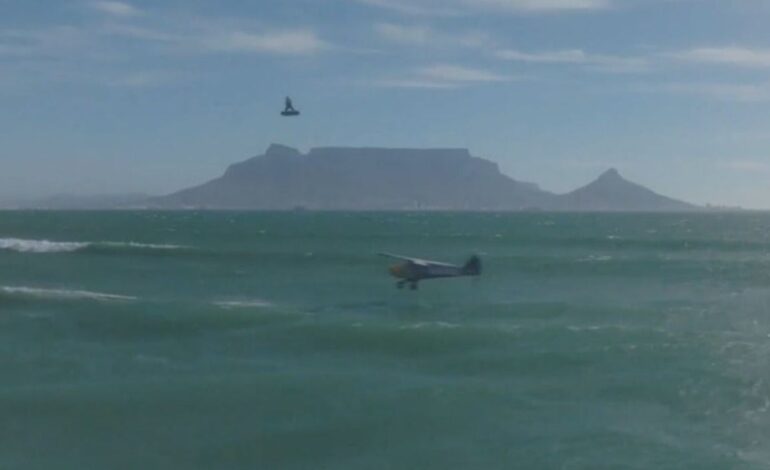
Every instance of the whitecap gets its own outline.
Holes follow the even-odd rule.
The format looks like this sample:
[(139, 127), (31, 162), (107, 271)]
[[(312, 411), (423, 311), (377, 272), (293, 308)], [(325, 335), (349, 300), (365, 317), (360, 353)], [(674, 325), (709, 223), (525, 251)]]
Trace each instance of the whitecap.
[(578, 259), (578, 262), (605, 262), (612, 261), (613, 257), (609, 255), (590, 255), (587, 257)]
[(98, 245), (107, 247), (118, 248), (128, 248), (147, 249), (170, 250), (177, 250), (187, 248), (187, 247), (182, 245), (166, 244), (153, 244), (149, 243), (127, 242), (114, 242), (105, 241), (97, 243)]
[(93, 246), (97, 246), (111, 248), (173, 250), (188, 248), (182, 245), (166, 244), (157, 244), (133, 242), (118, 242), (114, 241), (86, 242), (55, 241), (40, 239), (0, 238), (0, 250), (7, 250), (28, 253), (49, 253), (72, 252)]
[(7, 250), (19, 252), (34, 253), (44, 253), (71, 252), (79, 250), (87, 247), (92, 243), (88, 242), (65, 242), (45, 240), (24, 239), (14, 238), (0, 238), (0, 250)]
[(83, 299), (105, 301), (130, 301), (137, 300), (137, 297), (122, 295), (82, 290), (53, 289), (49, 289), (21, 286), (0, 286), (0, 293), (29, 297), (49, 299), (57, 299), (72, 300)]
[(214, 301), (213, 304), (221, 308), (227, 309), (244, 308), (264, 308), (273, 306), (273, 304), (264, 300), (260, 299), (248, 299), (250, 300), (228, 301)]
[(401, 326), (400, 329), (405, 330), (427, 329), (452, 329), (459, 328), (461, 325), (458, 324), (440, 321), (434, 321), (430, 322), (422, 322)]

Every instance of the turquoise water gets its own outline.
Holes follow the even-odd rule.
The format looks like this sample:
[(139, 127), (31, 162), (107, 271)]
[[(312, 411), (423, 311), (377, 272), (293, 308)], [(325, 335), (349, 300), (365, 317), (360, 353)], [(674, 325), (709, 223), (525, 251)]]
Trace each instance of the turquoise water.
[[(770, 465), (770, 214), (575, 215), (557, 214), (420, 214), (121, 212), (3, 212), (0, 223), (0, 469), (160, 468), (357, 469), (575, 469), (628, 468), (761, 469)], [(424, 282), (417, 292), (396, 290), (379, 250), (461, 263), (470, 253), (481, 253), (486, 269), (482, 278)]]

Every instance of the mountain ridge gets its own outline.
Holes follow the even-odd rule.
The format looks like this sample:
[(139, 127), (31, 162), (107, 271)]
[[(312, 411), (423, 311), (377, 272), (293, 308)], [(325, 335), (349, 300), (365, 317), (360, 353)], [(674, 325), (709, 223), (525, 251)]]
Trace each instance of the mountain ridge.
[(588, 184), (564, 195), (542, 190), (537, 184), (517, 180), (502, 173), (495, 162), (474, 156), (465, 148), (436, 148), (424, 149), (368, 147), (326, 147), (312, 148), (306, 153), (282, 144), (271, 144), (263, 154), (230, 165), (221, 176), (199, 185), (148, 200), (149, 208), (174, 209), (186, 208), (205, 209), (279, 210), (303, 209), (318, 210), (441, 210), (502, 211), (542, 210), (553, 211), (652, 211), (699, 210), (697, 206), (658, 194), (645, 187), (627, 180), (613, 167)]
[(298, 207), (323, 210), (520, 210), (551, 205), (555, 195), (542, 190), (536, 184), (517, 181), (502, 174), (496, 163), (472, 156), (467, 149), (393, 149), (373, 147), (329, 147), (313, 148), (306, 155), (290, 147), (273, 143), (264, 154), (230, 165), (222, 176), (199, 185), (151, 201), (160, 208), (179, 207), (286, 210)]
[(643, 186), (625, 179), (616, 168), (610, 168), (604, 172), (595, 180), (584, 186), (565, 194), (558, 196), (561, 205), (573, 211), (686, 211), (700, 209), (692, 204), (661, 195)]

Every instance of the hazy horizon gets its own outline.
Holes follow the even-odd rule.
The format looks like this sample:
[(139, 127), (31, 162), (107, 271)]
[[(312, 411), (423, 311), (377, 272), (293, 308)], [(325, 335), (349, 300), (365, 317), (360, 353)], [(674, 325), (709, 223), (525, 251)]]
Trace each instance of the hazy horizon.
[[(81, 199), (89, 201), (93, 199), (104, 198), (108, 200), (112, 198), (127, 198), (132, 199), (136, 198), (166, 196), (182, 190), (190, 189), (211, 181), (221, 178), (225, 171), (190, 186), (156, 194), (140, 192), (116, 192), (118, 191), (100, 193), (84, 192), (65, 192), (55, 193), (39, 196), (11, 196), (7, 198), (0, 197), (0, 204), (31, 204), (48, 200), (59, 201), (70, 199), (75, 200)], [(444, 147), (422, 148), (368, 147), (344, 147), (340, 146), (314, 147), (304, 151), (281, 143), (272, 143), (270, 147), (276, 146), (289, 148), (297, 151), (306, 156), (310, 156), (312, 150), (335, 149), (370, 149), (399, 151), (424, 150), (454, 151), (459, 150), (467, 150), (471, 157), (478, 158), (489, 161), (491, 160), (475, 155), (468, 149)], [(543, 188), (538, 182), (518, 180), (509, 175), (502, 174), (522, 183), (533, 184), (545, 191), (557, 195), (565, 195), (595, 182), (606, 173), (615, 172), (623, 176), (616, 168), (610, 167), (598, 173), (595, 177), (581, 185), (562, 192), (551, 191), (547, 188)], [(710, 206), (728, 208), (728, 206), (717, 204), (701, 204), (701, 206)], [(265, 156), (261, 154), (245, 159), (259, 158)], [(269, 153), (270, 149), (265, 149), (265, 154)], [(233, 164), (241, 163), (246, 160), (242, 160)], [(641, 184), (634, 180), (632, 183)], [(737, 208), (735, 205), (730, 207)]]
[[(447, 0), (300, 0), (285, 2), (82, 1), (21, 3), (0, 1), (0, 124), (5, 132), (0, 147), (0, 200), (39, 198), (59, 194), (169, 193), (220, 176), (228, 165), (259, 155), (274, 141), (303, 150), (331, 146), (432, 148), (459, 147), (499, 164), (504, 174), (560, 194), (581, 187), (612, 166), (629, 179), (668, 196), (696, 203), (770, 209), (770, 157), (767, 150), (770, 119), (764, 111), (770, 97), (770, 33), (766, 29), (770, 6), (749, 0), (729, 3), (712, 0)], [(279, 117), (285, 95), (291, 95), (302, 116), (290, 119)]]

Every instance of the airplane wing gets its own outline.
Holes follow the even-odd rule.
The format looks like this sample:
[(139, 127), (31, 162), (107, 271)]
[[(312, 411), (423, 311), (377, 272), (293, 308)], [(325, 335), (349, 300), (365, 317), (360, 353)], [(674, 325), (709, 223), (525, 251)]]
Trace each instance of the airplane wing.
[(400, 260), (415, 264), (415, 265), (428, 267), (431, 266), (456, 267), (458, 266), (452, 264), (433, 261), (410, 257), (390, 253), (382, 252), (377, 254), (386, 257)]

